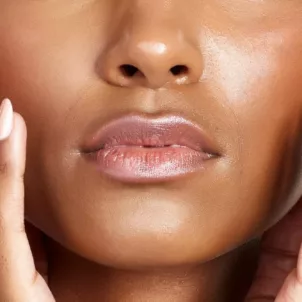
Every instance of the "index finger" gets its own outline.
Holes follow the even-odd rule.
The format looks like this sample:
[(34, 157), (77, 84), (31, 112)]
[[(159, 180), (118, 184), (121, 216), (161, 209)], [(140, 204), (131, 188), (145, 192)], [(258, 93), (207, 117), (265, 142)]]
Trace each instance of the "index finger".
[(35, 301), (44, 302), (53, 301), (52, 297), (44, 281), (36, 271), (33, 258), (24, 227), (24, 184), (23, 180), (25, 168), (26, 148), (26, 127), (23, 118), (18, 114), (13, 112), (12, 106), (9, 100), (4, 100), (0, 115), (0, 241), (0, 301)]

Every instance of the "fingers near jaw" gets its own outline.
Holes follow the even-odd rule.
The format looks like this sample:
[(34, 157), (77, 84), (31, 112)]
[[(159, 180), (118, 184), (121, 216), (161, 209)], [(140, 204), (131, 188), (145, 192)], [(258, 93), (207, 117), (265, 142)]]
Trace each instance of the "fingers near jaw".
[(24, 190), (23, 179), (25, 163), (25, 148), (26, 132), (23, 119), (18, 115), (13, 113), (11, 102), (5, 99), (2, 104), (3, 106), (0, 115), (0, 150), (0, 236), (1, 240), (0, 259), (0, 269), (1, 289), (2, 295), (9, 294), (14, 286), (13, 282), (22, 286), (21, 280), (25, 274), (34, 272), (32, 259), (30, 257), (30, 250), (24, 230)]
[(259, 261), (259, 266), (253, 284), (246, 300), (246, 302), (294, 302), (302, 301), (301, 293), (302, 279), (302, 263), (301, 259), (302, 255), (301, 247), (302, 237), (302, 202), (301, 200), (288, 215), (264, 235), (262, 241), (262, 249)]
[(40, 276), (36, 272), (33, 258), (24, 227), (24, 185), (23, 178), (25, 170), (26, 152), (26, 126), (22, 117), (18, 114), (13, 112), (12, 106), (10, 100), (5, 100), (0, 110), (0, 247), (0, 301), (36, 301), (47, 302), (53, 300), (47, 287)]
[[(270, 301), (279, 302), (301, 302), (302, 300), (302, 244), (299, 252), (297, 264), (297, 268), (293, 269), (291, 273), (288, 275), (283, 284), (279, 292), (278, 293), (276, 298), (272, 297)], [(259, 302), (264, 301), (269, 301), (267, 300), (259, 300)], [(256, 302), (258, 301), (252, 300)]]
[(285, 281), (277, 297), (275, 302), (301, 302), (302, 300), (302, 246), (301, 244), (298, 257), (297, 268), (292, 271)]
[(286, 279), (280, 291), (277, 296), (275, 302), (301, 302), (302, 300), (302, 281), (299, 276), (300, 274), (301, 276), (301, 272), (298, 272), (299, 270), (301, 271), (301, 268), (296, 268), (298, 269), (293, 270), (289, 276)]

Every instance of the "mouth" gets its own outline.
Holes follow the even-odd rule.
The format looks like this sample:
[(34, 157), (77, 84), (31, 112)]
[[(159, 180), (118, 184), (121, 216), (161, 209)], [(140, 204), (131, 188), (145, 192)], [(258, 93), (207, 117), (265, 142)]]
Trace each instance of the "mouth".
[(84, 144), (83, 153), (93, 158), (99, 172), (117, 180), (124, 182), (156, 182), (169, 180), (207, 168), (207, 162), (220, 156), (213, 142), (197, 125), (180, 116), (164, 116), (157, 118), (149, 118), (139, 115), (128, 115), (110, 122), (102, 127)]

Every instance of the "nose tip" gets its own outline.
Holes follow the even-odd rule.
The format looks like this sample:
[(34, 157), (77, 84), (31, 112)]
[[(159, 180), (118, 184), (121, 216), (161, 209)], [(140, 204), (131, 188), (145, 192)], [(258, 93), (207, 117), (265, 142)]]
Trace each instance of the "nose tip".
[(199, 81), (202, 75), (203, 67), (202, 57), (199, 50), (192, 45), (183, 38), (177, 37), (170, 34), (164, 39), (163, 37), (148, 39), (143, 34), (140, 38), (136, 36), (130, 36), (126, 39), (121, 39), (116, 43), (107, 48), (104, 52), (101, 59), (100, 66), (101, 73), (104, 80), (111, 84), (125, 87), (142, 86), (155, 89), (163, 87), (169, 84), (177, 84), (179, 85), (195, 83)]

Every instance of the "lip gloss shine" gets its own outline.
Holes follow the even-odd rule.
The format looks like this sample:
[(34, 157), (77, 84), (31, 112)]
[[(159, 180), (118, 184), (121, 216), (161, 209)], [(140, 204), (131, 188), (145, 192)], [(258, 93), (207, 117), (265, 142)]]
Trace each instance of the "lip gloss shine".
[(107, 124), (98, 131), (93, 137), (90, 147), (96, 153), (97, 165), (100, 172), (118, 180), (125, 182), (144, 182), (163, 181), (204, 168), (207, 161), (217, 156), (218, 153), (209, 138), (205, 135), (201, 129), (189, 121), (179, 116), (166, 116), (155, 119), (151, 119), (136, 115), (129, 115), (113, 121)]

